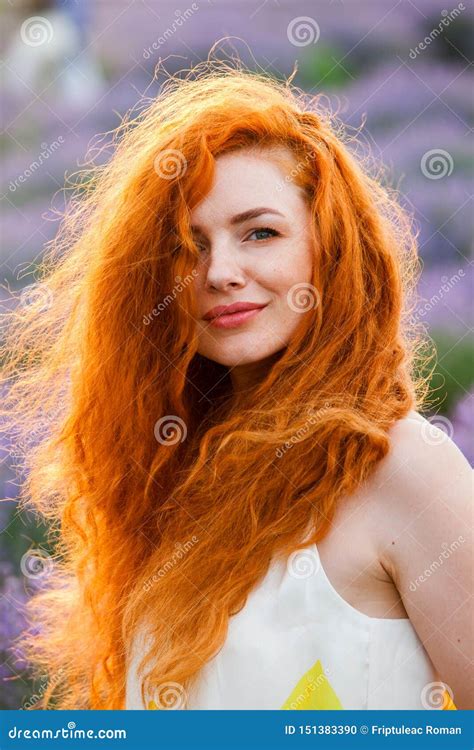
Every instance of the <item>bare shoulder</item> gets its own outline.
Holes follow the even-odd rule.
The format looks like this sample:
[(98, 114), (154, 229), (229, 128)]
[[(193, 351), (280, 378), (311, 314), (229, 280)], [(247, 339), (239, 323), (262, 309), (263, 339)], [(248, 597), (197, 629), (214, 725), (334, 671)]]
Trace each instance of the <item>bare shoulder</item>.
[(415, 411), (411, 411), (406, 417), (396, 422), (389, 431), (390, 451), (378, 466), (371, 481), (372, 489), (377, 493), (377, 503), (382, 504), (385, 497), (389, 503), (396, 499), (399, 512), (421, 511), (441, 498), (455, 502), (455, 497), (467, 499), (472, 485), (473, 473), (468, 461), (457, 446), (451, 436), (452, 429), (448, 420), (436, 417), (431, 421)]
[(368, 482), (366, 492), (370, 502), (370, 531), (373, 535), (379, 561), (395, 582), (399, 579), (399, 572), (406, 564), (408, 558), (415, 558), (415, 548), (434, 551), (446, 541), (446, 534), (454, 539), (461, 535), (467, 535), (472, 527), (473, 501), (473, 472), (468, 462), (450, 435), (450, 423), (435, 418), (432, 422), (415, 411), (411, 411), (406, 417), (396, 422), (389, 431), (390, 443), (389, 453), (378, 465)]
[(415, 411), (410, 411), (407, 416), (397, 421), (389, 431), (390, 448), (388, 453), (378, 464), (370, 477), (341, 507), (339, 511), (344, 520), (348, 516), (366, 530), (367, 541), (380, 551), (379, 559), (392, 552), (394, 537), (430, 509), (431, 523), (438, 523), (441, 531), (446, 520), (446, 508), (466, 519), (472, 511), (472, 489), (473, 473), (469, 463), (451, 437), (451, 424), (438, 417), (430, 421)]
[(371, 508), (374, 512), (378, 559), (397, 587), (409, 617), (438, 671), (454, 692), (457, 708), (474, 708), (473, 674), (468, 670), (473, 658), (471, 642), (472, 602), (472, 563), (473, 473), (469, 463), (450, 436), (450, 424), (441, 422), (442, 429), (416, 412), (411, 412), (390, 429), (391, 447), (389, 453), (380, 463), (370, 481)]

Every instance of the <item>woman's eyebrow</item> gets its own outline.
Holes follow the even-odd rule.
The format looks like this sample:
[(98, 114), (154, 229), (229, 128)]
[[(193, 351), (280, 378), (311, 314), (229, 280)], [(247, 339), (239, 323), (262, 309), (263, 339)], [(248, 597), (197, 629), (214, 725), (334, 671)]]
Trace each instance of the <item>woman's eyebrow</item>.
[[(229, 220), (229, 224), (233, 226), (267, 213), (272, 214), (278, 215), (283, 217), (284, 215), (278, 210), (266, 207), (256, 207), (258, 208), (250, 209), (235, 215)], [(190, 230), (197, 232), (201, 232), (201, 228), (196, 225), (192, 225)]]
[(229, 222), (232, 226), (246, 221), (250, 219), (256, 218), (261, 215), (267, 213), (276, 214), (282, 216), (284, 215), (282, 213), (275, 209), (264, 207), (259, 207), (238, 214), (232, 217)]

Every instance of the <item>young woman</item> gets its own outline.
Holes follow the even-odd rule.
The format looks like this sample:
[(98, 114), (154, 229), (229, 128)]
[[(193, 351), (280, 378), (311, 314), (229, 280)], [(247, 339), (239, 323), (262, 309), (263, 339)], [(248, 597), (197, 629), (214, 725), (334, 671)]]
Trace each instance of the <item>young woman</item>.
[(470, 648), (470, 466), (453, 442), (420, 413), (429, 391), (420, 373), (422, 336), (409, 317), (418, 267), (416, 241), (410, 222), (394, 196), (347, 147), (342, 130), (317, 97), (309, 101), (293, 87), (244, 70), (215, 65), (169, 83), (135, 121), (126, 121), (117, 134), (113, 158), (82, 182), (49, 255), (45, 274), (11, 319), (6, 341), (9, 429), (27, 450), (24, 495), (51, 523), (56, 547), (41, 588), (28, 604), (32, 626), (19, 643), (26, 657), (51, 679), (38, 708), (361, 709), (474, 708)]

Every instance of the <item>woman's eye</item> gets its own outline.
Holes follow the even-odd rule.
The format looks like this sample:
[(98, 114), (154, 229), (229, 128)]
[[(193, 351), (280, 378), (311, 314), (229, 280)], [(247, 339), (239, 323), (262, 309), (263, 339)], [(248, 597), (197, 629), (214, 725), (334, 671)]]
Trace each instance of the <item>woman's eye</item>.
[[(270, 234), (272, 236), (280, 236), (279, 232), (271, 228), (259, 228), (255, 230), (254, 230), (249, 237), (249, 239), (253, 236), (251, 235), (266, 233), (266, 234)], [(260, 237), (256, 239), (266, 239), (269, 237)]]
[(201, 253), (205, 251), (206, 250), (206, 246), (200, 242), (194, 241), (194, 244), (199, 253)]
[[(247, 240), (254, 240), (260, 241), (265, 240), (272, 236), (281, 236), (281, 233), (274, 229), (267, 227), (262, 227), (255, 230), (248, 236)], [(201, 254), (207, 251), (207, 246), (205, 243), (199, 242), (195, 239), (194, 244), (199, 253)], [(255, 238), (254, 235), (258, 235)]]

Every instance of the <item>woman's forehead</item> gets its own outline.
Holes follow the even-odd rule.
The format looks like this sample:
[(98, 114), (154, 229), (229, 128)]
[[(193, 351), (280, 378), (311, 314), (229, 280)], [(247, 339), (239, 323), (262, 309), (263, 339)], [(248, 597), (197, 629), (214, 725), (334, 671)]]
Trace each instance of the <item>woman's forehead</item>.
[(191, 215), (192, 226), (198, 230), (201, 225), (214, 221), (221, 223), (236, 224), (242, 215), (252, 210), (263, 213), (262, 208), (285, 217), (289, 211), (294, 210), (301, 199), (300, 188), (291, 180), (292, 158), (291, 151), (286, 155), (269, 153), (265, 154), (241, 152), (222, 155), (216, 159), (216, 168), (212, 188), (202, 201), (192, 208)]

